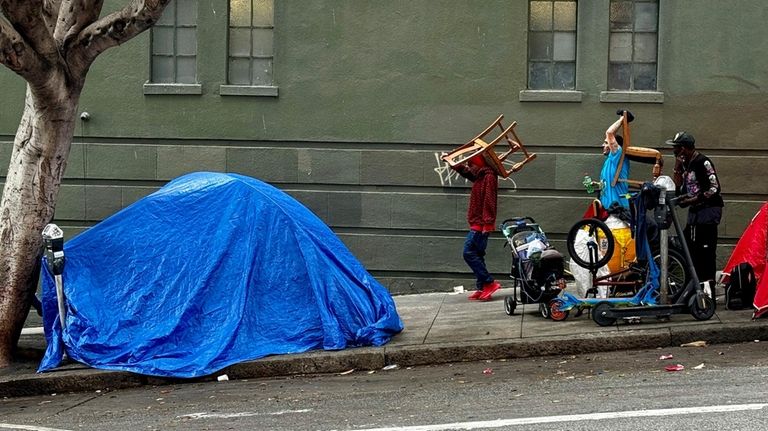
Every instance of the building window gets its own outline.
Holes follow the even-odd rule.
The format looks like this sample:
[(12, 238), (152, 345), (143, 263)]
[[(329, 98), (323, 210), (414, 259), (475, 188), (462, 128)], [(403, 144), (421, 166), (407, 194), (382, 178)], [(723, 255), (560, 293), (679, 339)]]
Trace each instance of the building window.
[(657, 87), (658, 9), (658, 0), (610, 0), (610, 30), (608, 84), (608, 90), (643, 91), (655, 91)]
[(273, 59), (274, 7), (273, 0), (230, 0), (228, 83), (235, 85), (258, 86), (269, 86), (273, 84)]
[(528, 89), (565, 90), (575, 90), (576, 58), (576, 38), (577, 2), (573, 0), (565, 1), (533, 1), (529, 2), (528, 63)]
[(197, 16), (198, 0), (172, 0), (166, 7), (159, 21), (153, 26), (151, 34), (152, 57), (151, 66), (151, 82), (163, 84), (173, 83), (184, 84), (191, 84), (196, 83), (197, 28)]

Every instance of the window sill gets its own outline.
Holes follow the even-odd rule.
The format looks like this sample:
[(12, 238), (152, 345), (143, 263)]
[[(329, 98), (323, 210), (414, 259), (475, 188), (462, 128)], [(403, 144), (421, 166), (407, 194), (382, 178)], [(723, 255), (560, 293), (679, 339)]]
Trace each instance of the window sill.
[(571, 90), (521, 90), (519, 93), (519, 101), (524, 102), (581, 102), (582, 100), (583, 92)]
[(278, 97), (278, 86), (256, 86), (234, 85), (219, 85), (219, 94), (222, 96), (257, 96)]
[(202, 88), (201, 84), (166, 84), (150, 83), (148, 82), (143, 85), (143, 93), (146, 95), (202, 95)]
[(602, 91), (600, 94), (600, 102), (605, 102), (610, 103), (614, 102), (623, 103), (664, 103), (664, 93), (657, 91)]

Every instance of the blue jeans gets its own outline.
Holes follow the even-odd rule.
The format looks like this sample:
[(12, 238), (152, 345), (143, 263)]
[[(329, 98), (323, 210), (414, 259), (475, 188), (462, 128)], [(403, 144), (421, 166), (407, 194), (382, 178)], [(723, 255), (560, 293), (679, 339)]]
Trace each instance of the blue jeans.
[(464, 246), (463, 253), (464, 259), (474, 274), (477, 280), (476, 285), (476, 290), (482, 290), (483, 285), (494, 282), (493, 278), (489, 273), (486, 267), (484, 258), (488, 240), (489, 233), (484, 233), (471, 230), (467, 236)]

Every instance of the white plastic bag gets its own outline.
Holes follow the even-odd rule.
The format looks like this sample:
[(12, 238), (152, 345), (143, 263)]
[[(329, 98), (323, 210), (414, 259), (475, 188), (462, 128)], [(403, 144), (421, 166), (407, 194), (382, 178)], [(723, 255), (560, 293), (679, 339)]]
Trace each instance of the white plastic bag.
[[(589, 270), (580, 266), (570, 259), (569, 266), (570, 271), (576, 282), (576, 292), (578, 297), (585, 297), (588, 290), (592, 288), (592, 276)], [(583, 261), (588, 261), (589, 257), (587, 244), (589, 236), (586, 231), (581, 230), (577, 232), (574, 244), (574, 251)], [(607, 298), (607, 286), (598, 286), (597, 298)], [(599, 268), (596, 275), (599, 277), (609, 274), (608, 266), (604, 265), (603, 267)]]

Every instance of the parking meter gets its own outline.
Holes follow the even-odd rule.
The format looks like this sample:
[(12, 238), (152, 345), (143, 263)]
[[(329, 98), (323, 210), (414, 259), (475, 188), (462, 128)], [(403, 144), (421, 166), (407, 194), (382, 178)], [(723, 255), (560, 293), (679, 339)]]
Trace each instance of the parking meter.
[(659, 229), (660, 255), (660, 305), (668, 304), (668, 230), (672, 223), (672, 213), (673, 209), (668, 200), (674, 197), (675, 187), (675, 182), (668, 176), (658, 176), (653, 184), (660, 189), (658, 204), (654, 210), (654, 219)]
[(45, 251), (48, 267), (54, 277), (55, 282), (60, 323), (64, 330), (66, 313), (62, 274), (65, 262), (63, 232), (56, 224), (47, 224), (43, 230), (42, 235), (45, 246)]
[(674, 197), (675, 189), (675, 185), (673, 180), (668, 176), (660, 176), (654, 181), (654, 185), (661, 189), (659, 196), (659, 200), (658, 204), (654, 210), (654, 219), (660, 230), (668, 230), (672, 223), (671, 212), (673, 209), (671, 205), (668, 205), (668, 200)]

